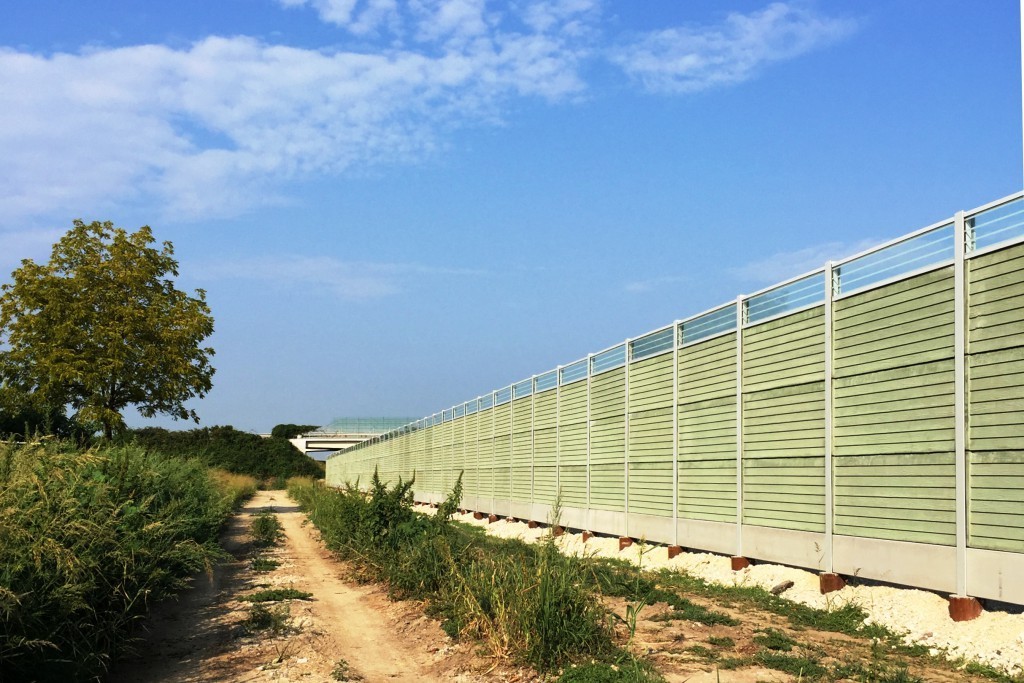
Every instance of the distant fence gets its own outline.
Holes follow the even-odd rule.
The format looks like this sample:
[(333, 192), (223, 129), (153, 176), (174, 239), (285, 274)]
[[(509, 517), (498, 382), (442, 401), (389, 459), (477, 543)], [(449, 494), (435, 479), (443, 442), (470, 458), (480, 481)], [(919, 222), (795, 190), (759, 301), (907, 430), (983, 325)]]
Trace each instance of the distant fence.
[(560, 493), (562, 525), (934, 589), (1024, 604), (1024, 192), (923, 229), (804, 275), (421, 419), (332, 457), (327, 464), (328, 482), (368, 481), (375, 467), (387, 481), (416, 475), (416, 499), (439, 501), (463, 471), (464, 508), (543, 521)]

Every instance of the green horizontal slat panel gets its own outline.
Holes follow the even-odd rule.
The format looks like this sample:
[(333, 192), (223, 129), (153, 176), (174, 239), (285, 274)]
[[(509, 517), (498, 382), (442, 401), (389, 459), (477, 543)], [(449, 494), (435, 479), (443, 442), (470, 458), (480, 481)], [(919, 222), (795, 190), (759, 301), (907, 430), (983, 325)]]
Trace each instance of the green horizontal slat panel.
[(823, 382), (825, 350), (824, 337), (824, 308), (820, 306), (753, 326), (744, 330), (743, 353), (743, 387), (745, 392), (761, 391), (782, 386), (815, 382)]
[(558, 460), (560, 466), (587, 466), (587, 427), (586, 422), (569, 424), (560, 424), (558, 431)]
[(647, 359), (631, 363), (629, 367), (629, 406), (631, 412), (635, 412), (670, 406), (673, 400), (673, 354), (669, 352)]
[(564, 425), (576, 423), (585, 423), (587, 419), (587, 384), (584, 380), (560, 388), (558, 411), (558, 425)]
[(1021, 335), (1024, 330), (1024, 265), (1024, 245), (1016, 245), (971, 259), (967, 263), (969, 301), (968, 314), (968, 350), (972, 353), (982, 353), (1021, 345)]
[(668, 516), (672, 516), (673, 498), (672, 492), (673, 442), (672, 403), (662, 408), (630, 413), (629, 434), (629, 512)]
[(679, 400), (680, 404), (700, 402), (736, 393), (736, 336), (734, 332), (709, 340), (679, 349)]
[(972, 547), (999, 551), (1024, 552), (1024, 245), (1016, 245), (971, 259), (968, 263), (968, 423), (968, 544)]
[(825, 490), (824, 467), (824, 456), (745, 459), (743, 473), (743, 521), (747, 524), (796, 530), (819, 532), (824, 531), (825, 513), (824, 500)]
[(614, 416), (623, 417), (625, 410), (625, 375), (624, 368), (618, 368), (596, 376), (591, 379), (590, 402), (590, 416), (592, 420)]
[(625, 461), (625, 416), (620, 416), (590, 421), (590, 465), (610, 465), (614, 464), (623, 465)]
[(679, 349), (678, 464), (678, 504), (680, 518), (730, 522), (736, 521), (736, 334), (732, 333), (717, 338)]
[(954, 449), (954, 420), (953, 412), (954, 390), (953, 360), (948, 360), (836, 379), (834, 385), (834, 456), (848, 456), (917, 453), (952, 453)]
[(952, 266), (920, 275), (836, 301), (834, 317), (834, 369), (836, 378), (953, 358), (953, 283)]
[(945, 545), (955, 545), (955, 459), (953, 454), (907, 454), (835, 458), (835, 534)]
[(476, 496), (478, 491), (477, 434), (478, 415), (474, 413), (464, 418), (465, 426), (463, 438), (463, 447), (464, 451), (463, 460), (464, 464), (463, 491), (463, 496)]
[(534, 397), (534, 418), (533, 422), (535, 430), (553, 428), (556, 426), (557, 413), (557, 392), (554, 390), (549, 390), (539, 394)]
[(554, 504), (557, 492), (556, 482), (557, 472), (555, 466), (546, 466), (534, 467), (534, 479), (533, 483), (534, 489), (534, 502), (549, 504)]
[(532, 431), (516, 431), (512, 438), (512, 499), (521, 502), (530, 502), (532, 495)]
[(492, 409), (494, 417), (494, 437), (509, 436), (511, 427), (511, 403), (506, 403)]
[(595, 509), (615, 511), (624, 511), (625, 496), (624, 465), (620, 463), (616, 465), (601, 464), (597, 465), (591, 465), (590, 471), (591, 489), (590, 506)]
[(736, 469), (735, 460), (709, 460), (680, 463), (679, 470), (679, 516), (683, 518), (714, 521), (735, 522), (736, 516)]
[(743, 422), (744, 426), (744, 459), (788, 457), (824, 457), (825, 437), (824, 382), (786, 387), (752, 393), (744, 394)]
[(561, 505), (568, 507), (586, 508), (587, 504), (587, 469), (585, 465), (574, 465), (566, 466), (559, 466), (558, 480), (559, 493), (561, 497)]
[(556, 465), (556, 454), (557, 434), (555, 428), (551, 427), (549, 428), (539, 429), (534, 432), (534, 467), (552, 467)]
[(971, 547), (1014, 552), (1024, 552), (1024, 450), (984, 453), (971, 453), (969, 471), (969, 543)]
[(512, 403), (513, 419), (513, 424), (512, 429), (516, 431), (530, 431), (532, 428), (532, 397), (528, 396), (514, 400)]

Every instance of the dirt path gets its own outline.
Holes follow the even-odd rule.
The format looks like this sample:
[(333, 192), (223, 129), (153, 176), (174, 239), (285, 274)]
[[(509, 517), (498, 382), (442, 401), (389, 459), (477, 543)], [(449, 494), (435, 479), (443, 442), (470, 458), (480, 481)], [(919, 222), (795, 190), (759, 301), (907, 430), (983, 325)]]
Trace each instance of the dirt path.
[[(179, 601), (158, 606), (148, 620), (138, 655), (115, 666), (109, 679), (115, 683), (190, 683), (202, 681), (328, 681), (349, 680), (403, 682), (523, 680), (521, 671), (488, 671), (491, 663), (477, 656), (469, 645), (454, 645), (435, 622), (424, 616), (421, 604), (390, 601), (379, 587), (354, 583), (346, 565), (334, 558), (319, 540), (319, 534), (284, 491), (260, 491), (230, 522), (221, 541), (234, 559), (219, 566), (210, 576), (201, 576)], [(267, 603), (268, 612), (278, 615), (270, 626), (253, 626), (254, 604), (238, 599), (264, 589), (291, 589), (312, 593), (312, 599)], [(252, 517), (265, 509), (275, 513), (285, 535), (276, 546), (264, 549), (254, 547), (248, 532)], [(253, 569), (253, 559), (261, 559), (265, 572)]]

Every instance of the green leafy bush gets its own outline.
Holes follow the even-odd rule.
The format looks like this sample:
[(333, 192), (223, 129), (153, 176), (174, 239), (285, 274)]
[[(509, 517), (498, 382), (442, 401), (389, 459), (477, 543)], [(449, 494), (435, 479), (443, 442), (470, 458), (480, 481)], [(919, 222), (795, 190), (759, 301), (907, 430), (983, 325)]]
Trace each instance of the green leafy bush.
[(231, 472), (247, 474), (264, 480), (296, 476), (323, 477), (324, 471), (323, 465), (302, 453), (284, 438), (263, 438), (258, 435), (240, 431), (230, 426), (216, 426), (207, 428), (179, 431), (174, 431), (153, 427), (134, 430), (125, 435), (124, 440), (128, 443), (134, 443), (147, 449), (168, 456), (199, 459), (210, 467), (217, 467)]

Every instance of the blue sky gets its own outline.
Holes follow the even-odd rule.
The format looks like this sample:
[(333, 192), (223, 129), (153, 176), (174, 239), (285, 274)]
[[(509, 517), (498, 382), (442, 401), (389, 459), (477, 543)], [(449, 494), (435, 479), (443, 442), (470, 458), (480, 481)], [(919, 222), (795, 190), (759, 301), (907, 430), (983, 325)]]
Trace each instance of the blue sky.
[(205, 288), (216, 320), (214, 390), (195, 406), (204, 422), (263, 432), (279, 422), (324, 423), (337, 416), (424, 415), (549, 369), (887, 239), (1022, 189), (1019, 5), (1015, 0), (891, 0), (779, 2), (704, 0), (497, 2), (478, 0), (243, 0), (152, 2), (7, 0), (0, 31), (0, 282), (24, 258), (43, 259), (74, 218), (111, 221), (130, 230), (146, 223), (176, 246), (182, 288)]

